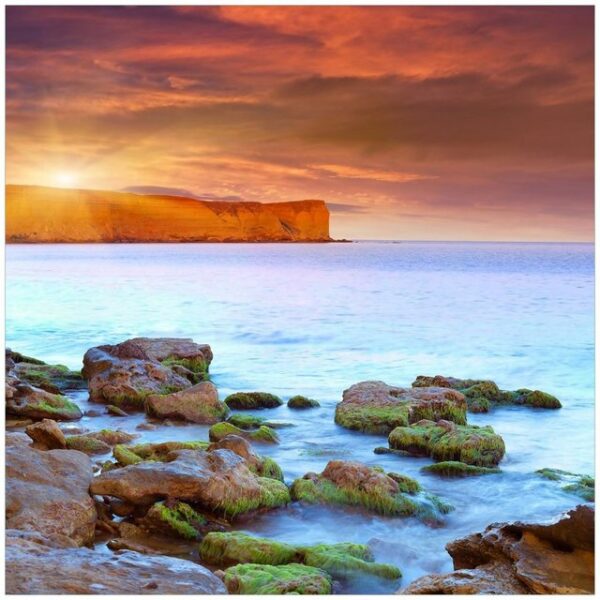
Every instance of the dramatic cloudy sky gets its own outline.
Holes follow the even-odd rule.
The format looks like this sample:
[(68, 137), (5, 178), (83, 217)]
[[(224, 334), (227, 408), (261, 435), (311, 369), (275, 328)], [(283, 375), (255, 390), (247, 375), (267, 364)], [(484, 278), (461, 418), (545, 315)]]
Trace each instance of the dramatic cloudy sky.
[(591, 240), (593, 235), (593, 7), (32, 7), (7, 8), (7, 182), (105, 189), (188, 193), (202, 198), (270, 201), (321, 198), (331, 203), (333, 235), (337, 237), (399, 239), (542, 240)]

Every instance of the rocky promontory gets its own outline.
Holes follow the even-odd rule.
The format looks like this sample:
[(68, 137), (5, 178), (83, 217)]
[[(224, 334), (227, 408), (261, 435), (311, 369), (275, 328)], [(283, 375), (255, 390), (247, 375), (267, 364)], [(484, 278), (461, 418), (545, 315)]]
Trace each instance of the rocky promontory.
[(274, 203), (205, 201), (180, 196), (148, 195), (107, 191), (67, 189), (36, 186), (6, 185), (6, 243), (182, 242), (329, 242), (329, 212), (323, 200), (308, 200)]

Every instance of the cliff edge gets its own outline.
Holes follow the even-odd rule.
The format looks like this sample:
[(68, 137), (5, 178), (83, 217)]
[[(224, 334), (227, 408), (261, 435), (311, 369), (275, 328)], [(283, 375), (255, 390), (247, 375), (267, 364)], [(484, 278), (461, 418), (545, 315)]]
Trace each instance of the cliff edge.
[(78, 190), (36, 186), (6, 185), (6, 243), (164, 242), (329, 242), (329, 210), (322, 200), (309, 200), (275, 203), (202, 201), (178, 196), (148, 195), (92, 190)]

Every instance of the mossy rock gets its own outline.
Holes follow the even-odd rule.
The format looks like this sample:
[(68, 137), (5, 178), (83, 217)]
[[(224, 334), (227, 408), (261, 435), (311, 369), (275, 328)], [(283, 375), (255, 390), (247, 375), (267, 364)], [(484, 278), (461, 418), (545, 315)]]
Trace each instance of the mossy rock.
[(147, 527), (149, 523), (152, 529), (156, 529), (185, 539), (192, 540), (200, 539), (203, 531), (208, 526), (208, 521), (204, 516), (193, 509), (189, 504), (179, 501), (171, 502), (167, 501), (154, 504), (149, 510), (144, 520)]
[(111, 451), (111, 446), (104, 442), (98, 439), (86, 435), (65, 436), (67, 449), (80, 451), (90, 455), (97, 454), (103, 454)]
[(230, 409), (244, 410), (251, 409), (257, 409), (274, 408), (283, 405), (283, 401), (276, 395), (265, 392), (238, 392), (229, 395), (224, 401)]
[(550, 394), (538, 390), (520, 389), (515, 392), (511, 392), (513, 404), (520, 404), (534, 408), (557, 409), (562, 408), (562, 404), (557, 398)]
[(421, 468), (421, 471), (438, 475), (445, 477), (463, 477), (499, 473), (502, 471), (498, 468), (490, 467), (481, 467), (470, 465), (457, 461), (442, 461)]
[(42, 389), (51, 393), (58, 394), (63, 391), (74, 389), (83, 389), (87, 386), (80, 371), (73, 371), (63, 365), (53, 365), (42, 363), (34, 363), (22, 362), (15, 365), (15, 373), (20, 380)]
[(209, 444), (203, 441), (191, 441), (187, 442), (168, 442), (139, 444), (130, 446), (119, 444), (114, 447), (113, 451), (113, 455), (120, 465), (125, 466), (140, 463), (146, 461), (156, 461), (161, 462), (165, 461), (170, 452), (178, 450), (206, 450)]
[(228, 422), (221, 422), (212, 426), (209, 431), (209, 439), (213, 442), (219, 441), (229, 435), (236, 435), (251, 441), (269, 443), (278, 443), (279, 439), (275, 431), (265, 425), (261, 425), (258, 429), (250, 431), (243, 430)]
[(225, 495), (219, 504), (218, 509), (228, 518), (232, 518), (255, 510), (261, 508), (276, 508), (284, 506), (291, 501), (290, 493), (287, 487), (283, 482), (267, 477), (256, 477), (260, 486), (260, 494), (235, 500), (231, 500)]
[(44, 390), (34, 388), (26, 384), (18, 387), (19, 397), (7, 400), (6, 407), (6, 414), (35, 420), (48, 419), (63, 421), (77, 420), (82, 417), (82, 413), (79, 407), (73, 402), (66, 397), (58, 394), (53, 394)]
[(227, 422), (241, 429), (245, 430), (249, 430), (256, 429), (262, 425), (267, 421), (261, 417), (245, 414), (232, 414), (227, 420)]
[(335, 415), (335, 423), (345, 428), (357, 431), (362, 431), (366, 433), (379, 434), (387, 434), (396, 427), (401, 426), (408, 425), (409, 421), (409, 410), (407, 405), (383, 406), (370, 406), (340, 403), (336, 406)]
[(284, 481), (284, 475), (282, 470), (279, 464), (273, 459), (269, 457), (263, 457), (261, 464), (257, 472), (260, 476), (273, 479), (280, 481)]
[(318, 568), (297, 564), (280, 565), (240, 564), (229, 568), (225, 571), (224, 582), (228, 592), (233, 594), (256, 595), (262, 594), (269, 595), (285, 595), (289, 594), (316, 595), (324, 595), (331, 594), (332, 590), (331, 579), (327, 573)]
[(457, 425), (447, 422), (422, 421), (408, 427), (398, 427), (391, 432), (388, 439), (390, 447), (394, 449), (407, 451), (414, 455), (429, 456), (437, 461), (457, 461), (476, 466), (489, 467), (496, 466), (504, 456), (505, 448), (503, 439), (489, 426), (482, 427), (463, 425)]
[[(448, 513), (453, 508), (434, 495), (421, 492), (420, 484), (408, 477), (394, 473), (387, 475), (381, 470), (356, 463), (348, 463), (344, 461), (330, 461), (321, 475), (308, 474), (292, 483), (291, 490), (292, 499), (312, 504), (317, 504), (360, 507), (370, 512), (386, 516), (417, 516), (426, 520), (438, 520), (439, 515)], [(347, 477), (338, 477), (332, 469), (332, 465), (345, 465), (349, 465), (355, 474), (351, 474)]]
[(320, 407), (320, 403), (318, 401), (306, 397), (301, 395), (296, 395), (289, 399), (287, 403), (287, 406), (292, 409), (306, 409), (311, 408)]
[(161, 365), (168, 367), (187, 378), (191, 383), (196, 384), (209, 379), (209, 364), (203, 357), (183, 358), (179, 358), (175, 356), (171, 356), (161, 361)]
[(239, 532), (207, 533), (200, 545), (199, 553), (202, 560), (214, 565), (225, 566), (241, 563), (248, 563), (278, 565), (294, 562), (298, 562), (299, 556), (296, 548), (288, 544), (269, 539), (256, 537)]
[(588, 475), (575, 474), (566, 470), (546, 468), (536, 471), (537, 474), (549, 480), (559, 482), (565, 485), (561, 485), (561, 489), (566, 492), (571, 493), (578, 496), (587, 502), (595, 502), (595, 478)]

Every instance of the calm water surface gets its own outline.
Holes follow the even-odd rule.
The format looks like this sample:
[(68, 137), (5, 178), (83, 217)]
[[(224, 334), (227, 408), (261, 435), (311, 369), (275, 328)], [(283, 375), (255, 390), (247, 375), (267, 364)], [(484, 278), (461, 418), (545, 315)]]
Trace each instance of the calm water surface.
[[(289, 542), (350, 541), (370, 544), (378, 559), (397, 564), (405, 574), (400, 584), (363, 579), (345, 584), (344, 592), (391, 592), (425, 573), (451, 571), (451, 560), (443, 548), (449, 540), (481, 529), (493, 521), (547, 518), (578, 503), (578, 499), (532, 473), (538, 468), (557, 467), (584, 473), (593, 472), (594, 382), (594, 247), (586, 244), (360, 243), (319, 245), (234, 244), (144, 245), (16, 245), (7, 247), (7, 344), (14, 349), (79, 369), (84, 352), (93, 345), (118, 342), (134, 336), (184, 336), (212, 346), (215, 355), (210, 374), (222, 397), (233, 391), (261, 389), (287, 397), (300, 393), (320, 400), (322, 408), (302, 412), (281, 407), (262, 414), (296, 425), (279, 431), (282, 443), (257, 449), (281, 462), (288, 482), (308, 471), (320, 471), (333, 458), (355, 459), (409, 474), (456, 507), (441, 528), (431, 528), (415, 519), (373, 517), (357, 510), (337, 510), (293, 505), (240, 524), (242, 529)], [(491, 424), (505, 439), (507, 450), (502, 474), (462, 480), (441, 479), (418, 471), (429, 460), (372, 454), (373, 448), (385, 444), (385, 437), (352, 433), (333, 424), (333, 410), (346, 386), (371, 378), (407, 387), (419, 373), (494, 379), (502, 388), (537, 387), (558, 396), (565, 407), (557, 412), (507, 407), (482, 415), (468, 415), (472, 424)], [(142, 433), (141, 440), (207, 439), (207, 426), (179, 425)], [(84, 417), (83, 424), (93, 430), (108, 426), (132, 430), (145, 418), (136, 414), (128, 418)], [(86, 394), (73, 397), (86, 408)]]

